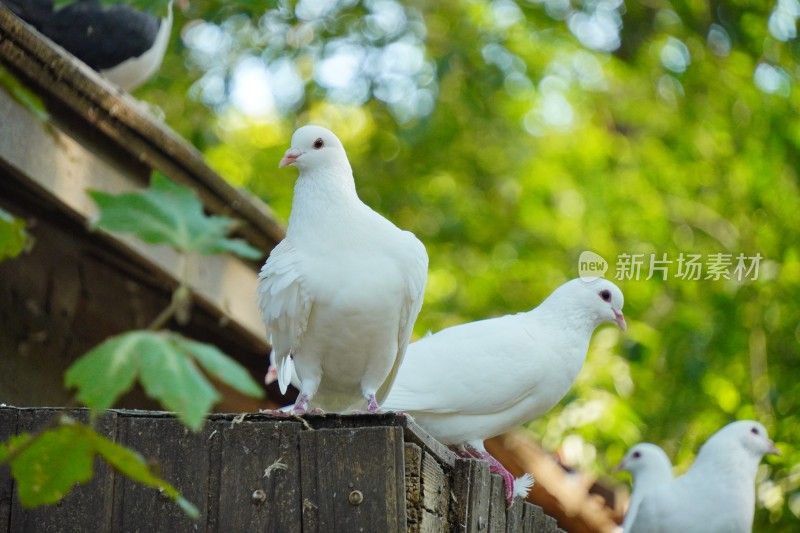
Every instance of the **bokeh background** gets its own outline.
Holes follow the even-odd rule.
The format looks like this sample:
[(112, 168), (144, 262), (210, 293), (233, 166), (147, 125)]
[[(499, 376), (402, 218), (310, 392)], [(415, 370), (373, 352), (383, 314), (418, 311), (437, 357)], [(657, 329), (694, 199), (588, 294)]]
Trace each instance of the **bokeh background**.
[[(796, 531), (800, 509), (800, 352), (800, 201), (798, 176), (800, 47), (796, 35), (798, 0), (496, 0), (429, 1), (357, 0), (246, 1), (192, 0), (190, 8), (178, 13), (170, 51), (158, 76), (136, 95), (163, 108), (166, 122), (196, 145), (223, 177), (263, 198), (283, 221), (289, 216), (295, 172), (276, 169), (295, 127), (313, 122), (333, 129), (346, 145), (362, 200), (425, 242), (430, 258), (429, 282), (415, 335), (467, 321), (531, 309), (562, 282), (577, 276), (580, 252), (591, 249), (609, 261), (608, 278), (615, 279), (621, 254), (644, 254), (641, 274), (617, 281), (626, 296), (627, 333), (606, 325), (597, 332), (578, 384), (556, 409), (527, 428), (547, 449), (557, 451), (566, 463), (620, 484), (628, 478), (609, 473), (628, 447), (644, 439), (662, 445), (681, 471), (689, 467), (701, 443), (727, 422), (748, 417), (764, 423), (784, 454), (764, 460), (758, 474), (756, 531)], [(680, 279), (677, 264), (680, 253), (731, 256), (731, 279)], [(738, 281), (733, 273), (737, 255), (762, 256), (758, 271)], [(647, 279), (652, 258), (674, 261)]]

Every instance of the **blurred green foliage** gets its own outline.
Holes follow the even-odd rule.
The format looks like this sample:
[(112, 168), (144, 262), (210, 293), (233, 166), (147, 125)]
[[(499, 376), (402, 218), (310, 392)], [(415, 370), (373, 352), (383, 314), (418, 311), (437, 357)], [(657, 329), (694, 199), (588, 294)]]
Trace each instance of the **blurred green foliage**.
[[(755, 530), (794, 531), (800, 512), (800, 355), (800, 260), (798, 175), (800, 50), (796, 36), (797, 2), (703, 1), (622, 2), (615, 0), (479, 0), (395, 3), (391, 0), (323, 2), (234, 2), (198, 0), (176, 18), (179, 29), (159, 77), (137, 94), (162, 106), (168, 122), (203, 151), (211, 165), (232, 182), (260, 194), (284, 220), (289, 214), (295, 174), (276, 168), (296, 126), (315, 122), (333, 128), (348, 149), (361, 199), (422, 239), (431, 258), (428, 288), (416, 335), (466, 321), (532, 308), (563, 281), (577, 276), (579, 253), (591, 249), (610, 262), (607, 277), (614, 278), (619, 254), (646, 254), (641, 277), (618, 282), (627, 297), (628, 333), (605, 327), (596, 334), (584, 371), (565, 402), (529, 427), (531, 432), (573, 465), (603, 475), (638, 440), (660, 443), (683, 472), (704, 440), (731, 419), (754, 418), (764, 422), (784, 456), (766, 459), (760, 470)], [(687, 280), (676, 278), (679, 254), (762, 255), (757, 280)], [(243, 65), (256, 65), (271, 88), (247, 92)], [(647, 281), (650, 254), (672, 260), (666, 280), (658, 272)]]

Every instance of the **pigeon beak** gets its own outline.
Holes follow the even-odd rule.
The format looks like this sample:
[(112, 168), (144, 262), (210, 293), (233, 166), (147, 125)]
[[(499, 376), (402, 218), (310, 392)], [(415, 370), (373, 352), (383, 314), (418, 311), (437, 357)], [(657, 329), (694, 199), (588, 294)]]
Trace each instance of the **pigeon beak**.
[(623, 460), (612, 469), (614, 472), (623, 470), (625, 466), (625, 460)]
[(279, 168), (281, 168), (294, 164), (298, 158), (305, 153), (300, 150), (295, 148), (289, 148), (285, 153), (279, 164)]
[(767, 454), (772, 454), (780, 456), (783, 454), (780, 451), (772, 441), (769, 441), (769, 445), (768, 449)]
[(615, 317), (616, 322), (620, 329), (624, 331), (627, 329), (627, 324), (625, 320), (624, 316), (621, 310), (615, 309), (613, 309), (613, 310)]

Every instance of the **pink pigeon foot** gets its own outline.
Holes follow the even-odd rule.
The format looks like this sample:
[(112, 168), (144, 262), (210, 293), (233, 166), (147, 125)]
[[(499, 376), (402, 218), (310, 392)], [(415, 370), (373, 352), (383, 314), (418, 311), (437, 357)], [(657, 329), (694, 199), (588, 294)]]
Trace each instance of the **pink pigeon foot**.
[(294, 407), (292, 411), (292, 415), (301, 415), (307, 412), (308, 403), (309, 399), (307, 393), (302, 393), (297, 399)]
[(451, 445), (447, 447), (460, 457), (465, 458), (477, 458), (468, 451), (462, 446), (457, 445)]
[(374, 413), (378, 411), (379, 407), (379, 406), (374, 394), (370, 394), (368, 397), (368, 405), (367, 412), (370, 413)]
[(490, 466), (490, 473), (499, 473), (503, 477), (507, 502), (509, 507), (512, 506), (514, 494), (514, 476), (496, 459), (484, 450), (478, 450), (466, 444), (465, 448), (473, 457), (488, 461)]

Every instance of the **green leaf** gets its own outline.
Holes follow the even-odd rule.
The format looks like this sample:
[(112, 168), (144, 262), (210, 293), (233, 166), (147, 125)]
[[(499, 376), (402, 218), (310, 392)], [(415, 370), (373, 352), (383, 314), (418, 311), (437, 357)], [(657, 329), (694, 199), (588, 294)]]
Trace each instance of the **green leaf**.
[(78, 388), (77, 398), (81, 403), (94, 409), (102, 410), (110, 408), (119, 397), (131, 389), (138, 375), (140, 354), (144, 350), (148, 348), (148, 333), (135, 331), (116, 337), (112, 337), (81, 357), (71, 365), (65, 376), (65, 386)]
[(255, 381), (247, 370), (234, 360), (227, 356), (213, 345), (201, 343), (184, 338), (175, 338), (176, 342), (181, 346), (183, 350), (193, 355), (207, 373), (216, 379), (242, 393), (254, 397), (261, 398), (264, 394), (263, 388)]
[(92, 478), (94, 453), (91, 442), (77, 433), (75, 426), (62, 426), (56, 429), (46, 431), (29, 441), (10, 461), (13, 476), (17, 481), (17, 487), (20, 503), (27, 507), (57, 503), (77, 483), (83, 483)]
[(25, 230), (25, 221), (15, 217), (0, 207), (0, 261), (18, 256), (25, 248), (30, 238)]
[(184, 423), (195, 431), (201, 428), (205, 417), (214, 403), (220, 399), (220, 395), (213, 387), (193, 362), (189, 353), (182, 350), (171, 336), (165, 335), (158, 339), (158, 350), (143, 351), (141, 361), (141, 382), (148, 395), (159, 400), (169, 410), (175, 411)]
[(88, 426), (70, 421), (70, 423), (43, 432), (34, 438), (27, 434), (13, 436), (7, 444), (0, 445), (0, 462), (10, 463), (12, 474), (16, 481), (20, 502), (25, 508), (57, 503), (77, 484), (86, 482), (92, 478), (94, 458), (99, 455), (118, 471), (132, 479), (145, 485), (160, 489), (178, 504), (191, 519), (200, 517), (197, 508), (182, 497), (176, 488), (153, 473), (144, 459), (137, 453), (103, 437)]
[(11, 97), (34, 115), (41, 121), (45, 121), (49, 120), (49, 115), (42, 100), (34, 93), (27, 88), (14, 76), (0, 65), (0, 86), (4, 87)]
[(155, 244), (168, 244), (183, 252), (197, 252), (208, 255), (227, 251), (253, 260), (262, 256), (260, 251), (239, 240), (226, 239), (226, 235), (235, 227), (236, 222), (228, 217), (204, 215), (202, 203), (191, 189), (176, 184), (159, 173), (154, 173), (150, 188), (137, 192), (113, 195), (97, 191), (88, 191), (101, 210), (96, 226), (107, 231), (133, 234), (147, 242)]
[(167, 409), (175, 412), (182, 422), (195, 431), (201, 427), (205, 416), (220, 396), (196, 364), (194, 358), (214, 377), (245, 394), (261, 398), (263, 391), (240, 365), (212, 346), (189, 340), (177, 334), (168, 332), (133, 331), (109, 339), (77, 360), (67, 371), (65, 381), (67, 387), (78, 387), (77, 398), (84, 404), (94, 409), (108, 409), (123, 394), (131, 388), (138, 376), (147, 394), (160, 402)]

